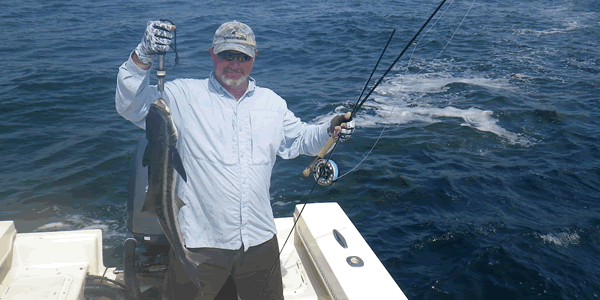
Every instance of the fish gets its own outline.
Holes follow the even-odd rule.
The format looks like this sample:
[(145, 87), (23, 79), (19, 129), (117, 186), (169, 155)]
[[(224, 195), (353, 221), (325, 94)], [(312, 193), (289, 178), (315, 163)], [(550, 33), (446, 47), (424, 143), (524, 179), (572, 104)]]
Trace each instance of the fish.
[(148, 141), (142, 160), (142, 166), (148, 166), (148, 188), (142, 209), (157, 217), (164, 234), (167, 238), (175, 255), (182, 263), (188, 275), (197, 288), (202, 292), (199, 267), (208, 257), (204, 255), (192, 252), (185, 247), (182, 237), (178, 216), (179, 210), (185, 205), (181, 199), (175, 195), (176, 171), (186, 183), (187, 178), (181, 157), (176, 147), (178, 136), (169, 107), (163, 98), (158, 98), (151, 105), (145, 120), (146, 128), (146, 137)]

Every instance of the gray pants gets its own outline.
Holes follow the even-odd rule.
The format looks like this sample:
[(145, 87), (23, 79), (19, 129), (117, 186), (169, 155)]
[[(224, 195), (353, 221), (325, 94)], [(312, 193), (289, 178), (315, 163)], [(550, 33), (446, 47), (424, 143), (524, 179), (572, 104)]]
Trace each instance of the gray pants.
[(213, 300), (217, 295), (230, 275), (234, 282), (238, 293), (242, 300), (283, 300), (283, 289), (280, 266), (276, 266), (260, 298), (258, 296), (262, 289), (269, 273), (278, 255), (279, 249), (276, 235), (270, 240), (257, 246), (251, 247), (245, 253), (242, 249), (236, 250), (227, 250), (211, 248), (189, 248), (189, 250), (211, 257), (200, 266), (201, 274), (201, 285), (203, 289), (203, 296), (197, 298), (198, 290), (189, 278), (180, 261), (171, 250), (170, 257), (170, 264), (163, 285), (163, 299), (172, 300), (196, 299), (207, 300)]

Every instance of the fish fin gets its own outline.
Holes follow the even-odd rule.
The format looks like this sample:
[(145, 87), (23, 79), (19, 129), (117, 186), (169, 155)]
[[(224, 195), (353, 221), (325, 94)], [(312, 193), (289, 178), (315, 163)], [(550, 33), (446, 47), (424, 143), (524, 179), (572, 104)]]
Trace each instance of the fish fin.
[(147, 192), (143, 206), (141, 210), (143, 212), (148, 212), (153, 215), (156, 215), (155, 204), (155, 202), (149, 194)]
[(144, 167), (148, 166), (151, 160), (152, 149), (152, 145), (154, 145), (150, 143), (147, 145), (142, 158), (142, 166)]
[(176, 207), (179, 208), (183, 207), (184, 205), (185, 207), (185, 204), (181, 198), (179, 196), (175, 195), (174, 199)]
[(173, 147), (170, 152), (172, 157), (171, 157), (173, 165), (175, 169), (181, 176), (186, 183), (187, 181), (187, 177), (182, 161), (181, 157), (179, 153), (175, 147)]

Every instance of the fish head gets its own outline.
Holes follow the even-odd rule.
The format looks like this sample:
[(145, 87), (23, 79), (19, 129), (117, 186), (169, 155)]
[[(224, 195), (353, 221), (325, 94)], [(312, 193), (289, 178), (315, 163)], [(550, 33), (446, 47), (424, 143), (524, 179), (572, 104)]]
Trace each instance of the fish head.
[(161, 143), (164, 143), (169, 146), (173, 146), (177, 144), (178, 136), (177, 131), (174, 124), (170, 110), (166, 102), (163, 98), (159, 98), (152, 103), (147, 116), (146, 117), (146, 138), (150, 141)]

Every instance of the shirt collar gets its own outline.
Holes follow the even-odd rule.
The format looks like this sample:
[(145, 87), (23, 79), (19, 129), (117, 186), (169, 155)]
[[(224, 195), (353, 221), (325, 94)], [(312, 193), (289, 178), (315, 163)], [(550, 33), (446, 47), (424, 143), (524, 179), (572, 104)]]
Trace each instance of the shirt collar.
[[(214, 90), (224, 94), (224, 95), (228, 95), (229, 93), (221, 84), (217, 79), (213, 70), (210, 75), (209, 82), (209, 86)], [(249, 95), (249, 94), (254, 92), (256, 87), (256, 83), (254, 79), (253, 78), (249, 76), (248, 79), (249, 82), (248, 87), (245, 93)]]

